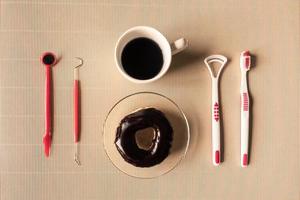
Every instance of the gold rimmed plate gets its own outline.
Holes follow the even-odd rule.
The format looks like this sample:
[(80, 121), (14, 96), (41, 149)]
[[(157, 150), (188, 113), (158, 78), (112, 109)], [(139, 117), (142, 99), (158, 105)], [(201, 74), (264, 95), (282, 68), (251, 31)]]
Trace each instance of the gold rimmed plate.
[[(116, 103), (109, 112), (105, 120), (103, 127), (103, 136), (104, 148), (110, 160), (116, 168), (130, 176), (141, 178), (152, 178), (160, 176), (170, 171), (176, 167), (187, 153), (190, 137), (190, 128), (186, 116), (176, 103), (166, 96), (157, 93), (149, 92), (140, 92), (125, 97)], [(168, 156), (160, 163), (151, 167), (137, 167), (125, 161), (118, 151), (115, 144), (116, 131), (122, 119), (129, 114), (137, 110), (151, 107), (157, 109), (164, 113), (173, 128), (173, 136), (172, 145)]]

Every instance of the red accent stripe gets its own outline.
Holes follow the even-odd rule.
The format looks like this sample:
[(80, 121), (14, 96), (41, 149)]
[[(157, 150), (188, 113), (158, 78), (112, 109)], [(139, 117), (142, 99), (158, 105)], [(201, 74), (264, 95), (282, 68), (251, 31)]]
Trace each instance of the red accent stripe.
[(248, 165), (248, 156), (249, 155), (245, 154), (243, 156), (243, 165), (246, 166)]
[(220, 153), (221, 152), (217, 151), (215, 153), (215, 163), (219, 164), (220, 162)]
[(249, 109), (249, 103), (248, 94), (247, 93), (243, 93), (243, 109), (244, 111), (248, 111)]
[(219, 119), (219, 106), (217, 102), (214, 104), (214, 117), (215, 121), (218, 121)]

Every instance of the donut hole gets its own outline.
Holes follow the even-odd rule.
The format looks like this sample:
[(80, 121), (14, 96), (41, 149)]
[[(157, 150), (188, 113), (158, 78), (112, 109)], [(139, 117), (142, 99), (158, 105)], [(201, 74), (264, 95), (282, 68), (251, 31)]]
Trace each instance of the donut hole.
[(154, 129), (150, 127), (142, 129), (141, 129), (136, 132), (135, 135), (135, 140), (138, 147), (138, 148), (146, 151), (150, 150), (153, 144), (153, 142), (155, 139), (156, 134), (155, 129)]

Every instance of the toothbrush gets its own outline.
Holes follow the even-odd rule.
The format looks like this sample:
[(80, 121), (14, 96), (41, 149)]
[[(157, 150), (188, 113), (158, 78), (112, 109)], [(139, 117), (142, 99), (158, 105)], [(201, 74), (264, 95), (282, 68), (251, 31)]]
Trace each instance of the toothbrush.
[(250, 102), (248, 89), (247, 82), (247, 73), (250, 69), (251, 61), (251, 56), (249, 51), (245, 51), (241, 53), (240, 59), (241, 79), (240, 93), (241, 97), (241, 166), (243, 167), (247, 167), (249, 158), (248, 148), (249, 142), (249, 114)]

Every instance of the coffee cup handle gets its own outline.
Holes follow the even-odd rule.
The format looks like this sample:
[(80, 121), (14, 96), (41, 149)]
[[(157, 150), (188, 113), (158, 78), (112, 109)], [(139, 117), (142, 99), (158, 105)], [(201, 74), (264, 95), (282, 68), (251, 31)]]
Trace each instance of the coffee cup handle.
[(181, 39), (178, 39), (170, 44), (171, 48), (172, 55), (174, 55), (182, 51), (188, 47), (188, 40), (184, 38), (179, 38)]

